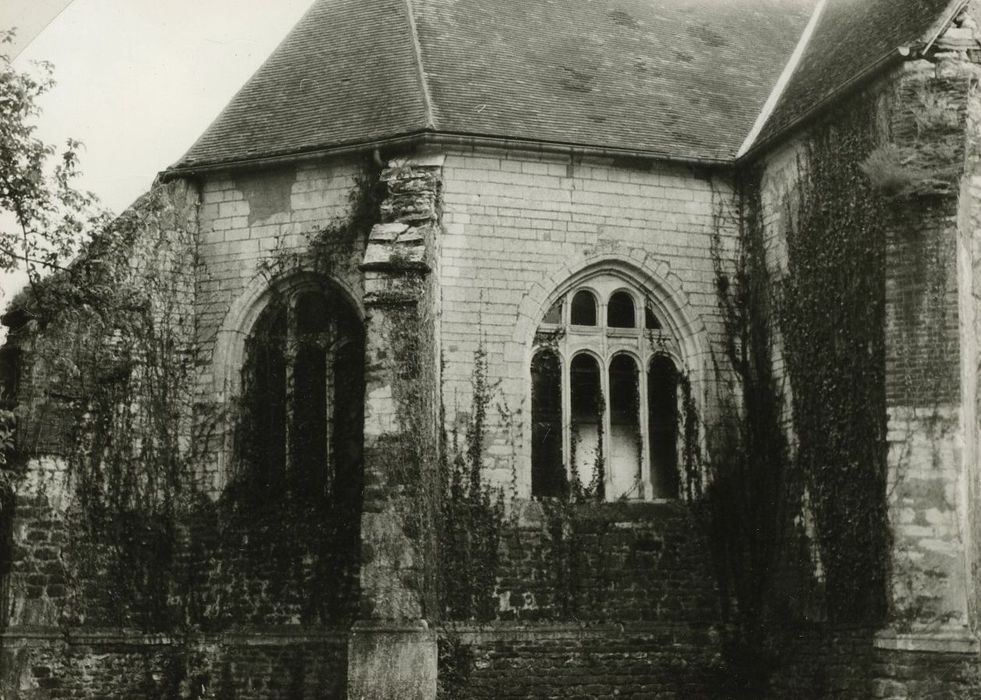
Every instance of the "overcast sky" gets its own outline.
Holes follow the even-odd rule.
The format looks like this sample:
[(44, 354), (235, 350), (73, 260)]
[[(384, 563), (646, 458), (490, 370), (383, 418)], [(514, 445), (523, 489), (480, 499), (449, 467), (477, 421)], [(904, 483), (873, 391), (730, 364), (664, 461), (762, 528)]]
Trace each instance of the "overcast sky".
[[(70, 136), (84, 142), (82, 187), (96, 193), (108, 208), (119, 213), (148, 188), (157, 172), (172, 164), (184, 153), (311, 5), (310, 0), (7, 0), (0, 0), (0, 26), (21, 26), (16, 67), (27, 70), (33, 60), (52, 61), (58, 85), (41, 101), (44, 112), (38, 132), (45, 141), (61, 144)], [(1, 308), (21, 281), (0, 276)], [(23, 49), (23, 44), (36, 32), (36, 37)]]

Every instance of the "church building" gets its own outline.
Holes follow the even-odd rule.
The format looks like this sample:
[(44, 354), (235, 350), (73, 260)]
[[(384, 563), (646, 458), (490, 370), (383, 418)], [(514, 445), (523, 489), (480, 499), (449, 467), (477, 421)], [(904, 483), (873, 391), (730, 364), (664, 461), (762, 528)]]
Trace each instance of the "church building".
[(0, 699), (219, 698), (227, 700), (505, 698), (872, 698), (981, 697), (981, 385), (981, 1), (967, 0), (319, 0), (185, 155), (63, 271), (10, 305), (0, 375), (18, 423), (0, 497)]

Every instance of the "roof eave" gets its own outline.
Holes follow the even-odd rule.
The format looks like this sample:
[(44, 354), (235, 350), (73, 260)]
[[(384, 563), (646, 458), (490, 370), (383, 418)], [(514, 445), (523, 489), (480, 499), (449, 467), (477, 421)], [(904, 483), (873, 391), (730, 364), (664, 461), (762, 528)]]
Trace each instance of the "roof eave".
[(177, 164), (159, 174), (164, 181), (186, 176), (197, 176), (209, 173), (237, 171), (243, 169), (272, 167), (379, 150), (426, 146), (460, 146), (476, 148), (492, 148), (543, 153), (618, 158), (631, 158), (662, 162), (720, 168), (731, 168), (736, 159), (698, 156), (686, 156), (653, 151), (570, 143), (538, 141), (505, 137), (432, 131), (425, 130), (402, 135), (369, 141), (319, 147), (296, 152), (274, 154), (223, 161)]

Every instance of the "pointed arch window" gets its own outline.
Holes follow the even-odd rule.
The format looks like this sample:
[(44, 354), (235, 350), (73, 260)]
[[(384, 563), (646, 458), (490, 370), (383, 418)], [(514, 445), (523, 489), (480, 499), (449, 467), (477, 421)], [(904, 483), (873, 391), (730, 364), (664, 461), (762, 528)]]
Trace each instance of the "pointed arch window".
[(677, 498), (679, 494), (678, 421), (678, 381), (680, 349), (675, 339), (667, 332), (645, 290), (626, 284), (620, 276), (610, 273), (593, 276), (556, 299), (541, 321), (532, 360), (532, 496), (556, 496), (570, 485), (578, 485), (607, 500)]
[(317, 286), (292, 290), (277, 296), (264, 310), (253, 327), (246, 343), (246, 360), (242, 369), (243, 413), (236, 445), (239, 458), (259, 485), (274, 491), (287, 487), (309, 499), (326, 500), (335, 495), (360, 492), (360, 472), (363, 414), (363, 332), (360, 319), (343, 296), (329, 288)]

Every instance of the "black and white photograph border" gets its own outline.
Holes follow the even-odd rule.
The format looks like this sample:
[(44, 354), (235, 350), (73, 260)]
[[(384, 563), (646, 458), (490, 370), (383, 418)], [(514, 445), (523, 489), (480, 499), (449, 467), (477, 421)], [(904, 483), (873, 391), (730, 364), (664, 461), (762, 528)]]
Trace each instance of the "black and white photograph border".
[(920, 699), (981, 697), (981, 355), (981, 0), (208, 0), (6, 0), (0, 21), (0, 700), (459, 700), (490, 698)]

